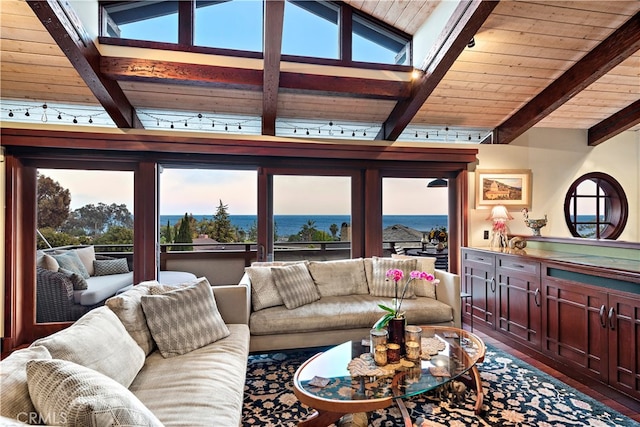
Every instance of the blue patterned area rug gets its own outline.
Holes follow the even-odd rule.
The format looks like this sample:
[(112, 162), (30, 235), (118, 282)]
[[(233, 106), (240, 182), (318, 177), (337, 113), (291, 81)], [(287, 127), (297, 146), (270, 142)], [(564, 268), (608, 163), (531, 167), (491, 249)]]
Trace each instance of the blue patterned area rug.
[[(433, 391), (407, 400), (405, 404), (416, 427), (436, 427), (499, 426), (574, 427), (578, 426), (601, 427), (639, 427), (638, 423), (520, 360), (488, 345), (485, 360), (479, 367), (485, 392), (483, 414), (474, 415), (475, 393), (469, 391), (462, 400), (443, 398)], [(319, 350), (269, 353), (249, 356), (244, 398), (243, 426), (271, 426), (294, 427), (301, 420), (313, 413), (313, 409), (299, 403), (293, 392), (292, 379), (298, 367)], [(369, 413), (369, 426), (399, 426), (403, 423), (399, 411), (395, 406)]]

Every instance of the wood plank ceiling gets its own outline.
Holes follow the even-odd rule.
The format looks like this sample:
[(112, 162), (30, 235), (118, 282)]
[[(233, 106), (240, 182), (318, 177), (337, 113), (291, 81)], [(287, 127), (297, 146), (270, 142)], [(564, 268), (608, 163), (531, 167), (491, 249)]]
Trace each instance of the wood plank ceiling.
[[(280, 52), (272, 46), (265, 52), (264, 75), (258, 70), (256, 85), (249, 87), (228, 82), (196, 86), (170, 80), (121, 79), (106, 73), (98, 52), (82, 46), (82, 31), (62, 42), (52, 29), (49, 13), (55, 16), (61, 6), (54, 0), (39, 2), (3, 0), (1, 4), (1, 99), (6, 100), (29, 100), (103, 106), (119, 127), (139, 127), (136, 109), (176, 109), (259, 116), (263, 117), (263, 134), (274, 133), (275, 120), (338, 120), (385, 124), (377, 138), (394, 140), (406, 128), (426, 129), (442, 127), (495, 129), (493, 142), (508, 143), (532, 126), (589, 130), (589, 143), (595, 145), (626, 129), (640, 132), (640, 1), (510, 1), (492, 2), (468, 1), (468, 10), (460, 11), (460, 21), (447, 36), (438, 40), (447, 50), (442, 57), (431, 58), (424, 76), (414, 81), (395, 98), (350, 89), (354, 80), (341, 82), (346, 88), (338, 93), (327, 90), (320, 76), (306, 76), (305, 84), (295, 83), (280, 68)], [(348, 5), (412, 35), (429, 19), (440, 1), (344, 0)], [(281, 21), (280, 8), (269, 6), (271, 23)], [(391, 85), (382, 89), (363, 80), (361, 86), (383, 90), (395, 90)], [(475, 48), (466, 48), (469, 35), (474, 36)], [(415, 52), (416, 57), (426, 57), (426, 52)]]

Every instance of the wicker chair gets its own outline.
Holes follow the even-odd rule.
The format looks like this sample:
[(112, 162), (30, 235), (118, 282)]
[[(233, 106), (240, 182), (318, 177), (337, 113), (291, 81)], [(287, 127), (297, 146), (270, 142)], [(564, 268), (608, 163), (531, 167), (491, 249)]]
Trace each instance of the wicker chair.
[(37, 272), (36, 301), (36, 319), (37, 323), (74, 321), (78, 320), (81, 316), (94, 307), (83, 306), (74, 302), (74, 291), (72, 282), (66, 275), (38, 267)]

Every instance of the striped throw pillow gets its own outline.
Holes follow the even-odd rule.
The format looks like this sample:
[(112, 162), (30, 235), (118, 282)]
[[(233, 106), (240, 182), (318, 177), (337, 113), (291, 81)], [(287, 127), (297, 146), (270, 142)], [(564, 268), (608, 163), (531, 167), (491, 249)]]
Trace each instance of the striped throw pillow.
[(278, 267), (272, 267), (272, 272), (276, 287), (287, 309), (293, 309), (310, 303), (320, 299), (320, 295), (306, 264), (301, 263), (288, 266)]
[(186, 353), (231, 335), (218, 310), (211, 286), (205, 277), (199, 279), (194, 286), (184, 287), (158, 295), (141, 295), (141, 303), (151, 335), (163, 357), (167, 358)]

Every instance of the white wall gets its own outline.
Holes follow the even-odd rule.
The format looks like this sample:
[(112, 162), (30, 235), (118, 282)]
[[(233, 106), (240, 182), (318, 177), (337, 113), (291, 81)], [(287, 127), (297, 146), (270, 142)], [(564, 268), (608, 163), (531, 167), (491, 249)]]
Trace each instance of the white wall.
[[(571, 237), (564, 219), (563, 205), (566, 192), (571, 184), (582, 175), (591, 172), (604, 172), (615, 178), (622, 186), (627, 196), (629, 205), (629, 216), (626, 228), (618, 240), (623, 241), (640, 242), (640, 132), (625, 132), (595, 147), (587, 146), (587, 132), (583, 130), (533, 128), (508, 145), (479, 145), (477, 169), (530, 169), (532, 173), (532, 204), (529, 217), (533, 219), (542, 218), (546, 214), (548, 218), (548, 225), (540, 230), (543, 236), (564, 237)], [(483, 239), (483, 231), (491, 229), (491, 223), (485, 219), (489, 213), (487, 209), (475, 209), (475, 172), (470, 174), (469, 213), (469, 246), (488, 246), (488, 241)], [(529, 235), (532, 231), (524, 225), (522, 214), (518, 208), (511, 211), (514, 220), (507, 222), (511, 233)]]
[(443, 30), (460, 1), (447, 0), (449, 1), (442, 1), (434, 10), (427, 21), (417, 30), (413, 37), (413, 64), (414, 68), (422, 68), (424, 61)]

